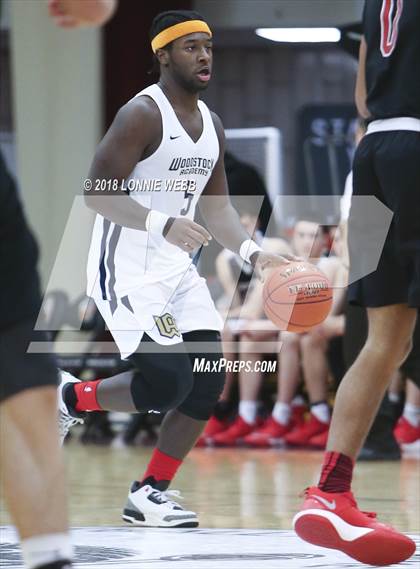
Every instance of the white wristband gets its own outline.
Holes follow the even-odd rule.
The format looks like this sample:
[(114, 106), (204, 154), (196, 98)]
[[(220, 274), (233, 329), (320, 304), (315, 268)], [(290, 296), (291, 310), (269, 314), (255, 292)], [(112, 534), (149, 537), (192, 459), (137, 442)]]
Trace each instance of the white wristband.
[(250, 259), (252, 255), (256, 252), (258, 252), (262, 251), (261, 247), (258, 246), (256, 242), (251, 239), (247, 239), (242, 243), (240, 247), (239, 254), (243, 260), (249, 263), (251, 262)]
[(147, 231), (153, 236), (162, 236), (164, 228), (169, 218), (169, 216), (160, 212), (156, 210), (150, 210), (146, 218), (145, 225)]

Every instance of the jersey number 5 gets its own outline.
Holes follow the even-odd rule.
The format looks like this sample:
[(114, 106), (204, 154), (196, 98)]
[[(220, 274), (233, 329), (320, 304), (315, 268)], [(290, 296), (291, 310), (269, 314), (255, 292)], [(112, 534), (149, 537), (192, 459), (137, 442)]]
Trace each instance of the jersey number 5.
[(381, 43), (380, 47), (383, 57), (389, 57), (394, 50), (397, 42), (398, 34), (398, 26), (403, 8), (403, 0), (382, 0), (382, 7), (380, 15), (381, 23)]
[(192, 200), (195, 194), (187, 191), (185, 191), (184, 195), (184, 199), (186, 199), (188, 200), (185, 206), (180, 212), (181, 215), (187, 215), (190, 209)]

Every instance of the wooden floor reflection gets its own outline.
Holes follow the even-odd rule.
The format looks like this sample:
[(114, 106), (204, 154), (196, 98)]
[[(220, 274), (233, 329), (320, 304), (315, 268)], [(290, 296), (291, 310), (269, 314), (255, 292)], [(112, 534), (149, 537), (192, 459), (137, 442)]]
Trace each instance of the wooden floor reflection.
[[(185, 499), (183, 504), (199, 513), (200, 527), (217, 528), (247, 528), (290, 529), (292, 517), (302, 501), (299, 495), (305, 487), (316, 482), (323, 453), (315, 452), (283, 450), (195, 449), (190, 455), (181, 469), (172, 487), (180, 490)], [(118, 525), (130, 482), (143, 472), (151, 452), (150, 448), (122, 448), (86, 446), (73, 441), (64, 448), (68, 468), (70, 520), (72, 526), (87, 526)], [(354, 489), (360, 504), (365, 510), (379, 512), (382, 521), (391, 523), (403, 531), (420, 532), (420, 462), (415, 458), (405, 458), (400, 462), (358, 463), (355, 474)], [(11, 523), (2, 505), (1, 524)]]

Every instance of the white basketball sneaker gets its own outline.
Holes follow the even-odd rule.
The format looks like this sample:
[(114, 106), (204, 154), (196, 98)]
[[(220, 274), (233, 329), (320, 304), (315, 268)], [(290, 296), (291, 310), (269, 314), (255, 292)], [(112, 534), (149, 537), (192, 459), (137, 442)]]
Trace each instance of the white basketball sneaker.
[(84, 421), (82, 417), (74, 410), (69, 407), (65, 402), (63, 396), (63, 392), (69, 383), (77, 383), (81, 381), (69, 373), (61, 370), (60, 371), (60, 383), (58, 387), (58, 397), (59, 419), (59, 431), (61, 444), (62, 444), (70, 429), (72, 427), (77, 424), (82, 424)]
[(139, 482), (134, 482), (131, 487), (125, 507), (123, 511), (122, 519), (127, 522), (137, 526), (167, 528), (171, 527), (178, 528), (193, 528), (199, 525), (197, 514), (191, 511), (184, 510), (180, 505), (171, 499), (173, 497), (183, 499), (178, 491), (161, 491), (149, 485), (141, 486)]

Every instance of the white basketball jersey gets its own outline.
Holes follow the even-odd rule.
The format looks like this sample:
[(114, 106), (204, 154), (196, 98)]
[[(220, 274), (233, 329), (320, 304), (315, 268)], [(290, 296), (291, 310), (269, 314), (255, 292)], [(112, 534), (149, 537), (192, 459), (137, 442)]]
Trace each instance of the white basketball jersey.
[[(162, 120), (162, 137), (160, 145), (154, 153), (137, 164), (124, 185), (130, 190), (130, 198), (147, 208), (159, 211), (173, 217), (184, 216), (193, 220), (198, 199), (209, 179), (219, 156), (219, 142), (209, 109), (201, 100), (197, 103), (202, 116), (203, 128), (200, 138), (194, 142), (179, 121), (172, 106), (158, 85), (154, 84), (140, 92), (136, 96), (147, 96), (153, 99), (160, 111)], [(191, 264), (191, 257), (179, 248), (171, 244), (164, 237), (152, 238), (147, 232), (117, 225), (97, 214), (93, 231), (87, 269), (88, 283), (87, 293), (91, 296), (99, 295), (108, 300), (119, 298), (147, 282), (181, 276)]]

